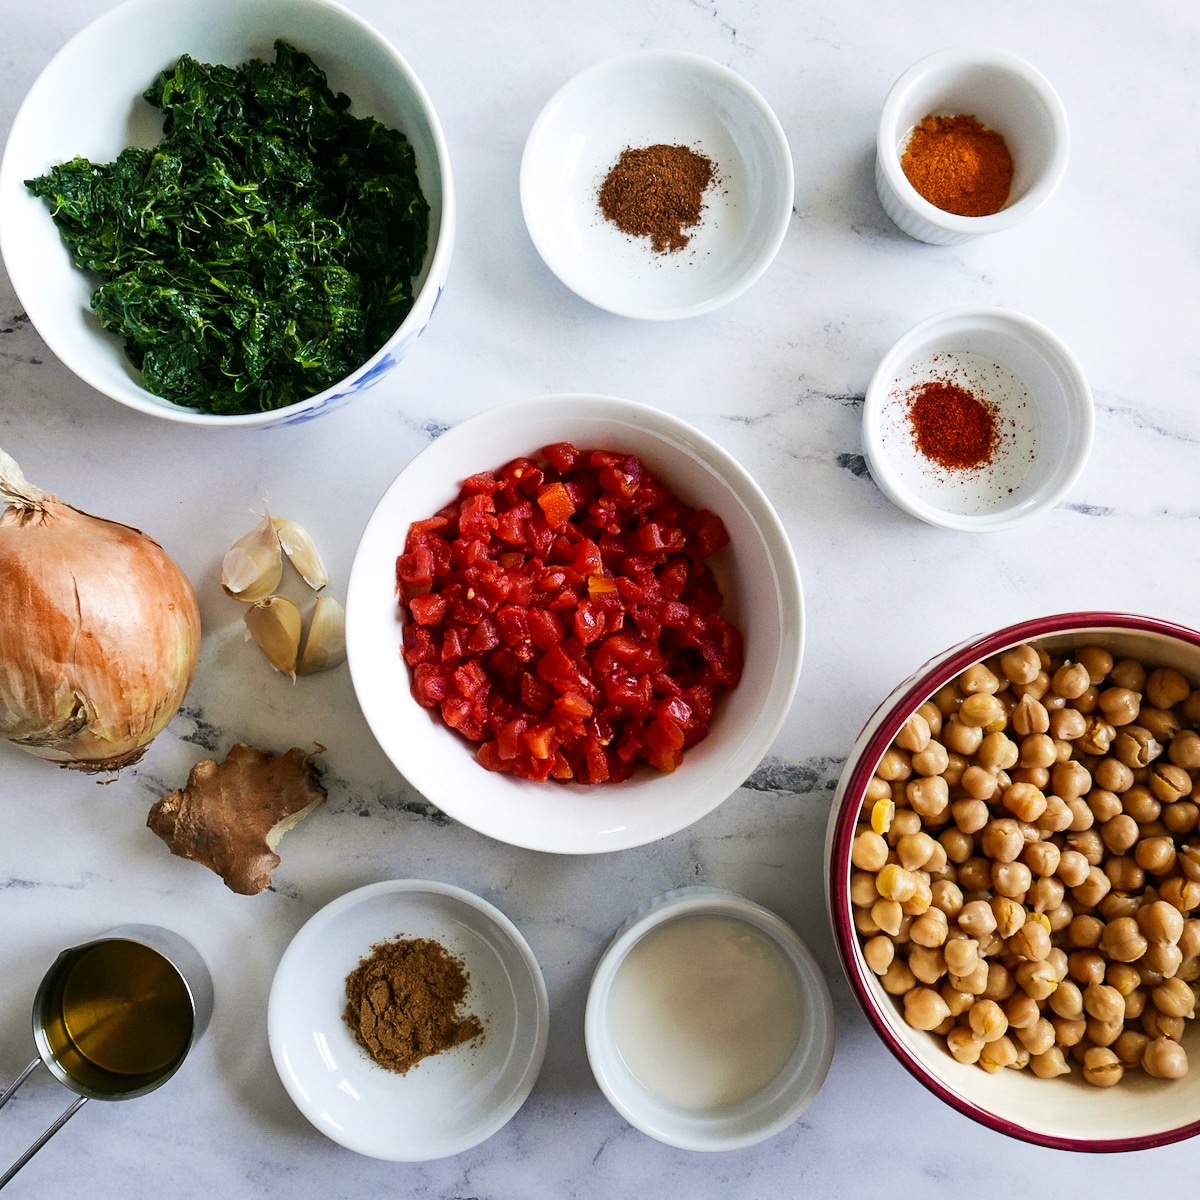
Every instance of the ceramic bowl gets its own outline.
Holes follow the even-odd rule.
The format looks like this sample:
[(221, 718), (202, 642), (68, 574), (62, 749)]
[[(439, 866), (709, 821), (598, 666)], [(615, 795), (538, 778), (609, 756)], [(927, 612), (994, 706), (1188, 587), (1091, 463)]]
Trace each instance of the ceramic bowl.
[[(348, 587), (346, 629), (349, 665), (359, 704), (383, 751), (414, 787), (451, 817), (502, 842), (563, 854), (613, 851), (651, 842), (688, 826), (716, 807), (745, 781), (772, 743), (786, 715), (796, 687), (803, 647), (804, 623), (800, 579), (788, 538), (770, 503), (745, 470), (722, 448), (684, 421), (648, 406), (604, 396), (547, 396), (494, 407), (445, 432), (401, 471), (370, 517), (355, 556)], [(408, 669), (402, 660), (395, 569), (409, 526), (456, 499), (463, 478), (565, 439), (582, 448), (618, 450), (634, 454), (684, 502), (716, 512), (725, 523), (732, 542), (709, 559), (725, 598), (725, 613), (743, 633), (746, 665), (738, 687), (719, 696), (708, 737), (687, 751), (678, 770), (664, 775), (644, 766), (625, 782), (590, 785), (533, 782), (486, 770), (478, 762), (473, 745), (450, 730), (412, 699)]]
[[(1062, 102), (1046, 78), (1028, 63), (1005, 51), (976, 47), (956, 47), (934, 53), (909, 68), (894, 85), (884, 103), (877, 132), (876, 188), (885, 212), (901, 230), (917, 240), (940, 245), (957, 244), (972, 237), (1008, 229), (1026, 219), (1049, 199), (1065, 174), (1070, 148), (1069, 130)], [(928, 114), (943, 116), (970, 115), (1003, 137), (1013, 159), (1014, 174), (1007, 203), (998, 213), (979, 217), (958, 216), (936, 207), (917, 192), (904, 174), (900, 161), (915, 126)]]
[(1028, 1071), (1003, 1070), (996, 1074), (954, 1061), (941, 1038), (906, 1025), (900, 1007), (866, 965), (854, 924), (850, 896), (851, 850), (867, 785), (880, 759), (907, 719), (922, 703), (969, 666), (1028, 641), (1057, 656), (1087, 645), (1103, 645), (1117, 658), (1134, 657), (1149, 667), (1174, 666), (1195, 686), (1200, 685), (1200, 633), (1156, 618), (1108, 612), (1073, 612), (1031, 620), (962, 641), (918, 669), (882, 702), (858, 737), (848, 757), (833, 801), (826, 838), (827, 895), (839, 956), (857, 1002), (888, 1050), (930, 1091), (968, 1117), (1014, 1138), (1059, 1149), (1101, 1152), (1138, 1150), (1181, 1140), (1200, 1132), (1200, 1075), (1194, 1064), (1200, 1060), (1200, 1024), (1190, 1020), (1183, 1040), (1194, 1068), (1181, 1081), (1158, 1080), (1138, 1071), (1127, 1071), (1118, 1086), (1100, 1089), (1083, 1081), (1077, 1063), (1071, 1075), (1044, 1081)]
[[(522, 934), (496, 907), (464, 889), (433, 881), (395, 880), (369, 885), (343, 895), (317, 912), (297, 933), (278, 964), (268, 1005), (268, 1036), (274, 1064), (288, 1093), (305, 1117), (326, 1136), (353, 1151), (379, 1159), (414, 1162), (451, 1156), (479, 1144), (503, 1127), (524, 1103), (541, 1069), (548, 1038), (548, 999), (539, 966)], [(400, 937), (436, 940), (464, 964), (470, 983), (462, 1006), (484, 1024), (484, 1036), (426, 1058), (402, 1076), (378, 1066), (358, 1044), (344, 1020), (347, 977), (376, 944)]]
[[(522, 159), (520, 185), (522, 208), (531, 239), (549, 268), (569, 288), (596, 306), (623, 316), (646, 319), (676, 319), (710, 312), (741, 294), (759, 278), (777, 254), (789, 224), (794, 197), (793, 163), (782, 127), (762, 97), (738, 74), (702, 56), (676, 51), (643, 51), (600, 63), (575, 77), (551, 98), (532, 128)], [(704, 210), (687, 246), (678, 252), (653, 252), (648, 239), (629, 237), (601, 215), (598, 191), (623, 150), (658, 144), (685, 145), (704, 154), (715, 164), (716, 176), (704, 194)]]
[[(361, 18), (327, 0), (274, 0), (269, 4), (248, 4), (240, 0), (129, 0), (86, 27), (46, 67), (18, 111), (0, 167), (0, 250), (19, 300), (50, 349), (88, 385), (142, 413), (195, 425), (240, 428), (306, 421), (374, 385), (399, 363), (430, 318), (449, 269), (456, 210), (448, 154), (439, 121), (424, 87), (398, 52)], [(321, 393), (275, 411), (242, 415), (212, 415), (177, 405), (147, 392), (124, 352), (122, 339), (102, 329), (89, 308), (96, 280), (75, 267), (43, 200), (29, 193), (22, 182), (78, 155), (102, 162), (112, 161), (128, 144), (153, 145), (161, 135), (161, 114), (139, 97), (156, 75), (186, 52), (201, 61), (237, 65), (255, 57), (273, 61), (275, 39), (282, 38), (311, 54), (335, 91), (350, 95), (355, 116), (371, 115), (406, 134), (414, 148), (420, 184), (430, 206), (429, 250), (415, 285), (417, 302), (386, 344), (346, 378)]]
[[(818, 1094), (833, 1058), (835, 1026), (830, 995), (819, 965), (791, 927), (775, 914), (737, 894), (712, 887), (685, 887), (656, 898), (647, 904), (618, 931), (599, 962), (590, 987), (585, 1017), (585, 1041), (592, 1072), (608, 1100), (632, 1125), (661, 1142), (686, 1150), (715, 1151), (740, 1149), (767, 1139), (789, 1126)], [(664, 1097), (633, 1070), (622, 1051), (622, 1020), (614, 1015), (614, 992), (621, 989), (621, 973), (630, 955), (646, 938), (691, 918), (718, 918), (745, 928), (738, 937), (748, 961), (763, 959), (772, 947), (789, 978), (789, 1011), (759, 1014), (781, 1027), (794, 1020), (796, 1036), (793, 1048), (775, 1074), (749, 1093), (723, 1103), (705, 1105)], [(693, 1033), (704, 1038), (715, 1018), (701, 1014), (694, 1023)], [(736, 1080), (738, 1064), (722, 1060), (713, 1070)], [(712, 978), (676, 985), (684, 991), (725, 978), (716, 972)]]
[[(1057, 336), (1027, 316), (1003, 309), (967, 308), (934, 315), (910, 330), (889, 351), (870, 380), (865, 399), (862, 431), (864, 452), (874, 481), (894, 504), (930, 524), (965, 532), (990, 532), (1009, 528), (1057, 504), (1076, 482), (1089, 458), (1094, 434), (1094, 411), (1090, 387), (1076, 359)], [(908, 415), (912, 391), (929, 380), (955, 384), (992, 406), (999, 436), (988, 464), (971, 470), (942, 467), (920, 451)]]

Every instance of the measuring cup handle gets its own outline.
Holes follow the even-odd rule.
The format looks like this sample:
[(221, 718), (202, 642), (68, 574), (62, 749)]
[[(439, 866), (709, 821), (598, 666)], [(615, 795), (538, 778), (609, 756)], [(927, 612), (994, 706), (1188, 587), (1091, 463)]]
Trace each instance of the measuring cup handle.
[[(83, 1105), (87, 1100), (87, 1096), (79, 1096), (65, 1112), (60, 1116), (0, 1178), (0, 1190), (2, 1190), (28, 1162), (66, 1123)], [(12, 1085), (0, 1097), (0, 1109), (28, 1078), (40, 1063), (42, 1059), (38, 1058), (31, 1062)]]

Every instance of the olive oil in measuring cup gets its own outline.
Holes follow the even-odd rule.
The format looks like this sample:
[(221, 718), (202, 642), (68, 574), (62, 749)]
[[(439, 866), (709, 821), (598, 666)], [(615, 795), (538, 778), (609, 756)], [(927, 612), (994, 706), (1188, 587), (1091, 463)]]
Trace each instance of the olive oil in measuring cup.
[(192, 1001), (182, 977), (167, 959), (146, 944), (125, 940), (107, 940), (85, 947), (45, 998), (43, 1010), (44, 1034), (52, 1057), (68, 1074), (94, 1092), (120, 1095), (140, 1088), (180, 1062), (190, 1043), (194, 1024)]

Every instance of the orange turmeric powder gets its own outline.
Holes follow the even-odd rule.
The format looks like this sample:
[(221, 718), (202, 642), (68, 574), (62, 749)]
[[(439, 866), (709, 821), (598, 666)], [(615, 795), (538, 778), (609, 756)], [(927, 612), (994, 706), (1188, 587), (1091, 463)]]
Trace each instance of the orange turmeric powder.
[(974, 217), (991, 215), (1003, 208), (1008, 198), (1013, 172), (1012, 158), (1002, 136), (979, 123), (973, 116), (940, 116), (928, 115), (916, 126), (902, 157), (902, 168), (909, 181), (921, 196), (940, 209), (958, 215)]

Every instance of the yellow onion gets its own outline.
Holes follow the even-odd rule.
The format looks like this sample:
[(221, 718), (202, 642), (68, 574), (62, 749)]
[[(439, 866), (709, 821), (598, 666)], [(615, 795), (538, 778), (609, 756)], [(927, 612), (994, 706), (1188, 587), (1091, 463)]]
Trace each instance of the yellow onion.
[(115, 770), (135, 763), (176, 713), (192, 680), (200, 643), (199, 611), (193, 588), (184, 574), (155, 541), (134, 528), (85, 514), (28, 483), (16, 463), (0, 449), (0, 500), (9, 505), (0, 516), (0, 735), (41, 758), (86, 771)]

